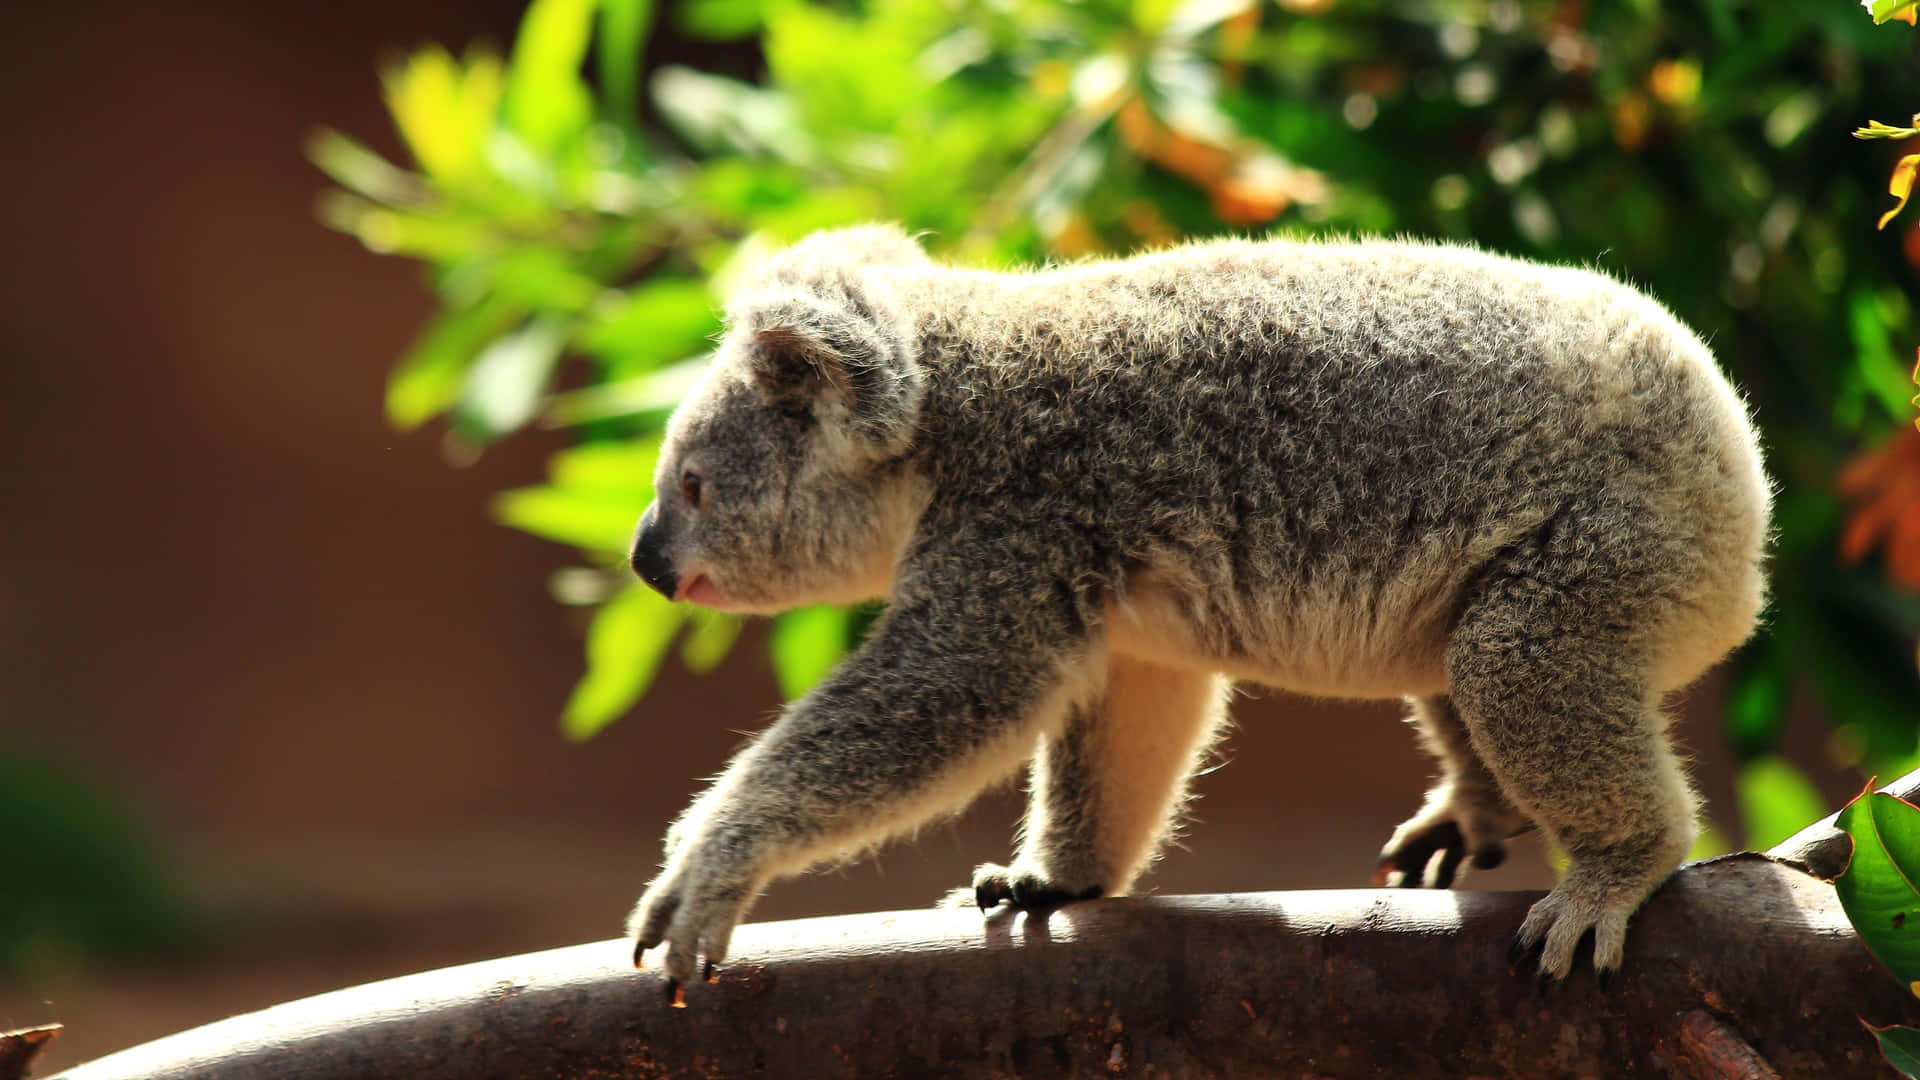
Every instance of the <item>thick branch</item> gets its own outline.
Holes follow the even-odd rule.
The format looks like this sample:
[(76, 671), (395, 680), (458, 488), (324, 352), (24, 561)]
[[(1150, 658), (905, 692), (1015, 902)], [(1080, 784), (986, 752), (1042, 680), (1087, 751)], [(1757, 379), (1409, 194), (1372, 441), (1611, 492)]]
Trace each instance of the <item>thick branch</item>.
[(57, 1023), (27, 1028), (0, 1032), (0, 1080), (21, 1080), (28, 1075), (34, 1062), (49, 1043), (61, 1033), (62, 1026)]
[(685, 1009), (669, 1007), (660, 974), (630, 970), (626, 943), (608, 942), (428, 973), (314, 998), (178, 1035), (71, 1070), (70, 1080), (168, 1080), (237, 1078), (734, 1077), (1240, 1077), (1680, 1076), (1881, 1077), (1885, 1068), (1857, 1016), (1883, 1023), (1914, 1020), (1916, 1001), (1872, 961), (1851, 932), (1829, 886), (1761, 855), (1740, 855), (1688, 866), (1648, 904), (1631, 931), (1626, 965), (1606, 991), (1583, 969), (1557, 990), (1537, 991), (1531, 970), (1509, 970), (1506, 946), (1534, 895), (1419, 891), (1347, 891), (1099, 901), (1069, 906), (1046, 918), (934, 910), (746, 926), (716, 983), (687, 988)]
[[(1832, 880), (1844, 870), (1852, 852), (1852, 840), (1836, 826), (1838, 811), (1802, 830), (1769, 851), (1768, 856), (1802, 869), (1824, 880)], [(1904, 776), (1878, 790), (1908, 801), (1913, 801), (1920, 796), (1920, 770)]]

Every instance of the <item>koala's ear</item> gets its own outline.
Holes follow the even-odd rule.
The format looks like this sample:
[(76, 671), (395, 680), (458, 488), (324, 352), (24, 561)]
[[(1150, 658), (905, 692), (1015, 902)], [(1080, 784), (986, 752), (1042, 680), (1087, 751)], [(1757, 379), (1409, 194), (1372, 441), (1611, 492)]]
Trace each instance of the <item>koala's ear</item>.
[(924, 390), (924, 374), (916, 358), (910, 325), (876, 287), (848, 276), (757, 297), (735, 314), (736, 328), (747, 332), (749, 374), (767, 399), (783, 408), (812, 410), (824, 420), (843, 422), (851, 435), (887, 455), (903, 451), (913, 435)]

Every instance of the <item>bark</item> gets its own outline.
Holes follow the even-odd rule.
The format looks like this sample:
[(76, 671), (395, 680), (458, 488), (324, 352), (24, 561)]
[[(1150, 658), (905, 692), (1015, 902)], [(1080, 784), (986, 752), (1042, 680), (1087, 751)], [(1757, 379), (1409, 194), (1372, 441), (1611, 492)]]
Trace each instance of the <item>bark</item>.
[(1689, 865), (1651, 900), (1631, 929), (1626, 965), (1605, 990), (1583, 968), (1560, 987), (1539, 989), (1528, 964), (1509, 968), (1508, 943), (1535, 894), (1358, 890), (1091, 901), (1038, 917), (935, 910), (754, 925), (737, 932), (734, 960), (672, 1007), (661, 974), (631, 969), (626, 942), (605, 942), (416, 975), (330, 994), (208, 1026), (71, 1069), (70, 1080), (222, 1080), (226, 1078), (751, 1077), (1191, 1077), (1330, 1078), (1521, 1077), (1844, 1078), (1892, 1076), (1859, 1021), (1914, 1022), (1919, 1004), (1865, 953), (1826, 883), (1767, 855), (1741, 854)]
[(63, 1029), (58, 1023), (0, 1032), (0, 1080), (21, 1080), (28, 1075), (34, 1062), (45, 1048)]

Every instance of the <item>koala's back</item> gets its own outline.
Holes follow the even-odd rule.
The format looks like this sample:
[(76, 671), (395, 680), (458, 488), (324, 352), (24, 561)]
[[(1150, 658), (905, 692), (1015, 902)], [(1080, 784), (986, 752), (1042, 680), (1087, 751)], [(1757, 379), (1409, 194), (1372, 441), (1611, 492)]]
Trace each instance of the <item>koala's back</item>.
[(1597, 618), (1628, 617), (1643, 623), (1661, 688), (1684, 684), (1749, 634), (1760, 610), (1768, 493), (1750, 421), (1703, 344), (1658, 304), (1605, 276), (1441, 246), (1230, 242), (1017, 276), (922, 267), (901, 268), (891, 286), (918, 321), (931, 388), (921, 426), (934, 503), (952, 519), (980, 512), (1048, 536), (1064, 579), (1082, 584), (1116, 646), (1317, 693), (1383, 696), (1439, 690), (1447, 635), (1484, 571), (1517, 551), (1548, 552), (1569, 582), (1593, 581)]

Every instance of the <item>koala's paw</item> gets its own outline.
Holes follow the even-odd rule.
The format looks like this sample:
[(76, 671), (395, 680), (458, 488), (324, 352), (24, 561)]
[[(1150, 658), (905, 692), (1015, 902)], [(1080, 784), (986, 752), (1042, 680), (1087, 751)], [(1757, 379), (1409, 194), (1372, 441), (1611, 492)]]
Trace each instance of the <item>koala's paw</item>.
[[(1053, 908), (1069, 902), (1097, 898), (1106, 891), (1101, 885), (1074, 885), (1052, 881), (1035, 870), (1017, 865), (1011, 868), (994, 864), (984, 864), (975, 870), (971, 897), (983, 913), (1005, 901), (1017, 909), (1032, 910)], [(957, 894), (965, 897), (965, 889)]]
[(1594, 967), (1602, 986), (1621, 965), (1628, 923), (1649, 890), (1645, 887), (1634, 887), (1600, 875), (1584, 874), (1576, 864), (1550, 893), (1531, 907), (1514, 940), (1510, 959), (1516, 964), (1534, 951), (1539, 951), (1538, 978), (1546, 986), (1564, 978), (1571, 972), (1575, 950), (1589, 930), (1594, 935)]
[(1377, 886), (1449, 888), (1463, 862), (1470, 857), (1472, 867), (1490, 870), (1502, 864), (1506, 854), (1505, 839), (1525, 830), (1529, 824), (1524, 816), (1492, 799), (1481, 801), (1437, 793), (1420, 812), (1399, 826), (1380, 854), (1372, 882)]
[(642, 966), (644, 952), (665, 944), (664, 970), (670, 981), (669, 995), (680, 985), (693, 982), (701, 958), (706, 960), (701, 976), (710, 975), (714, 966), (725, 960), (732, 932), (759, 889), (759, 880), (744, 862), (725, 852), (704, 852), (697, 842), (648, 887), (628, 920), (629, 935), (635, 939), (634, 966)]

